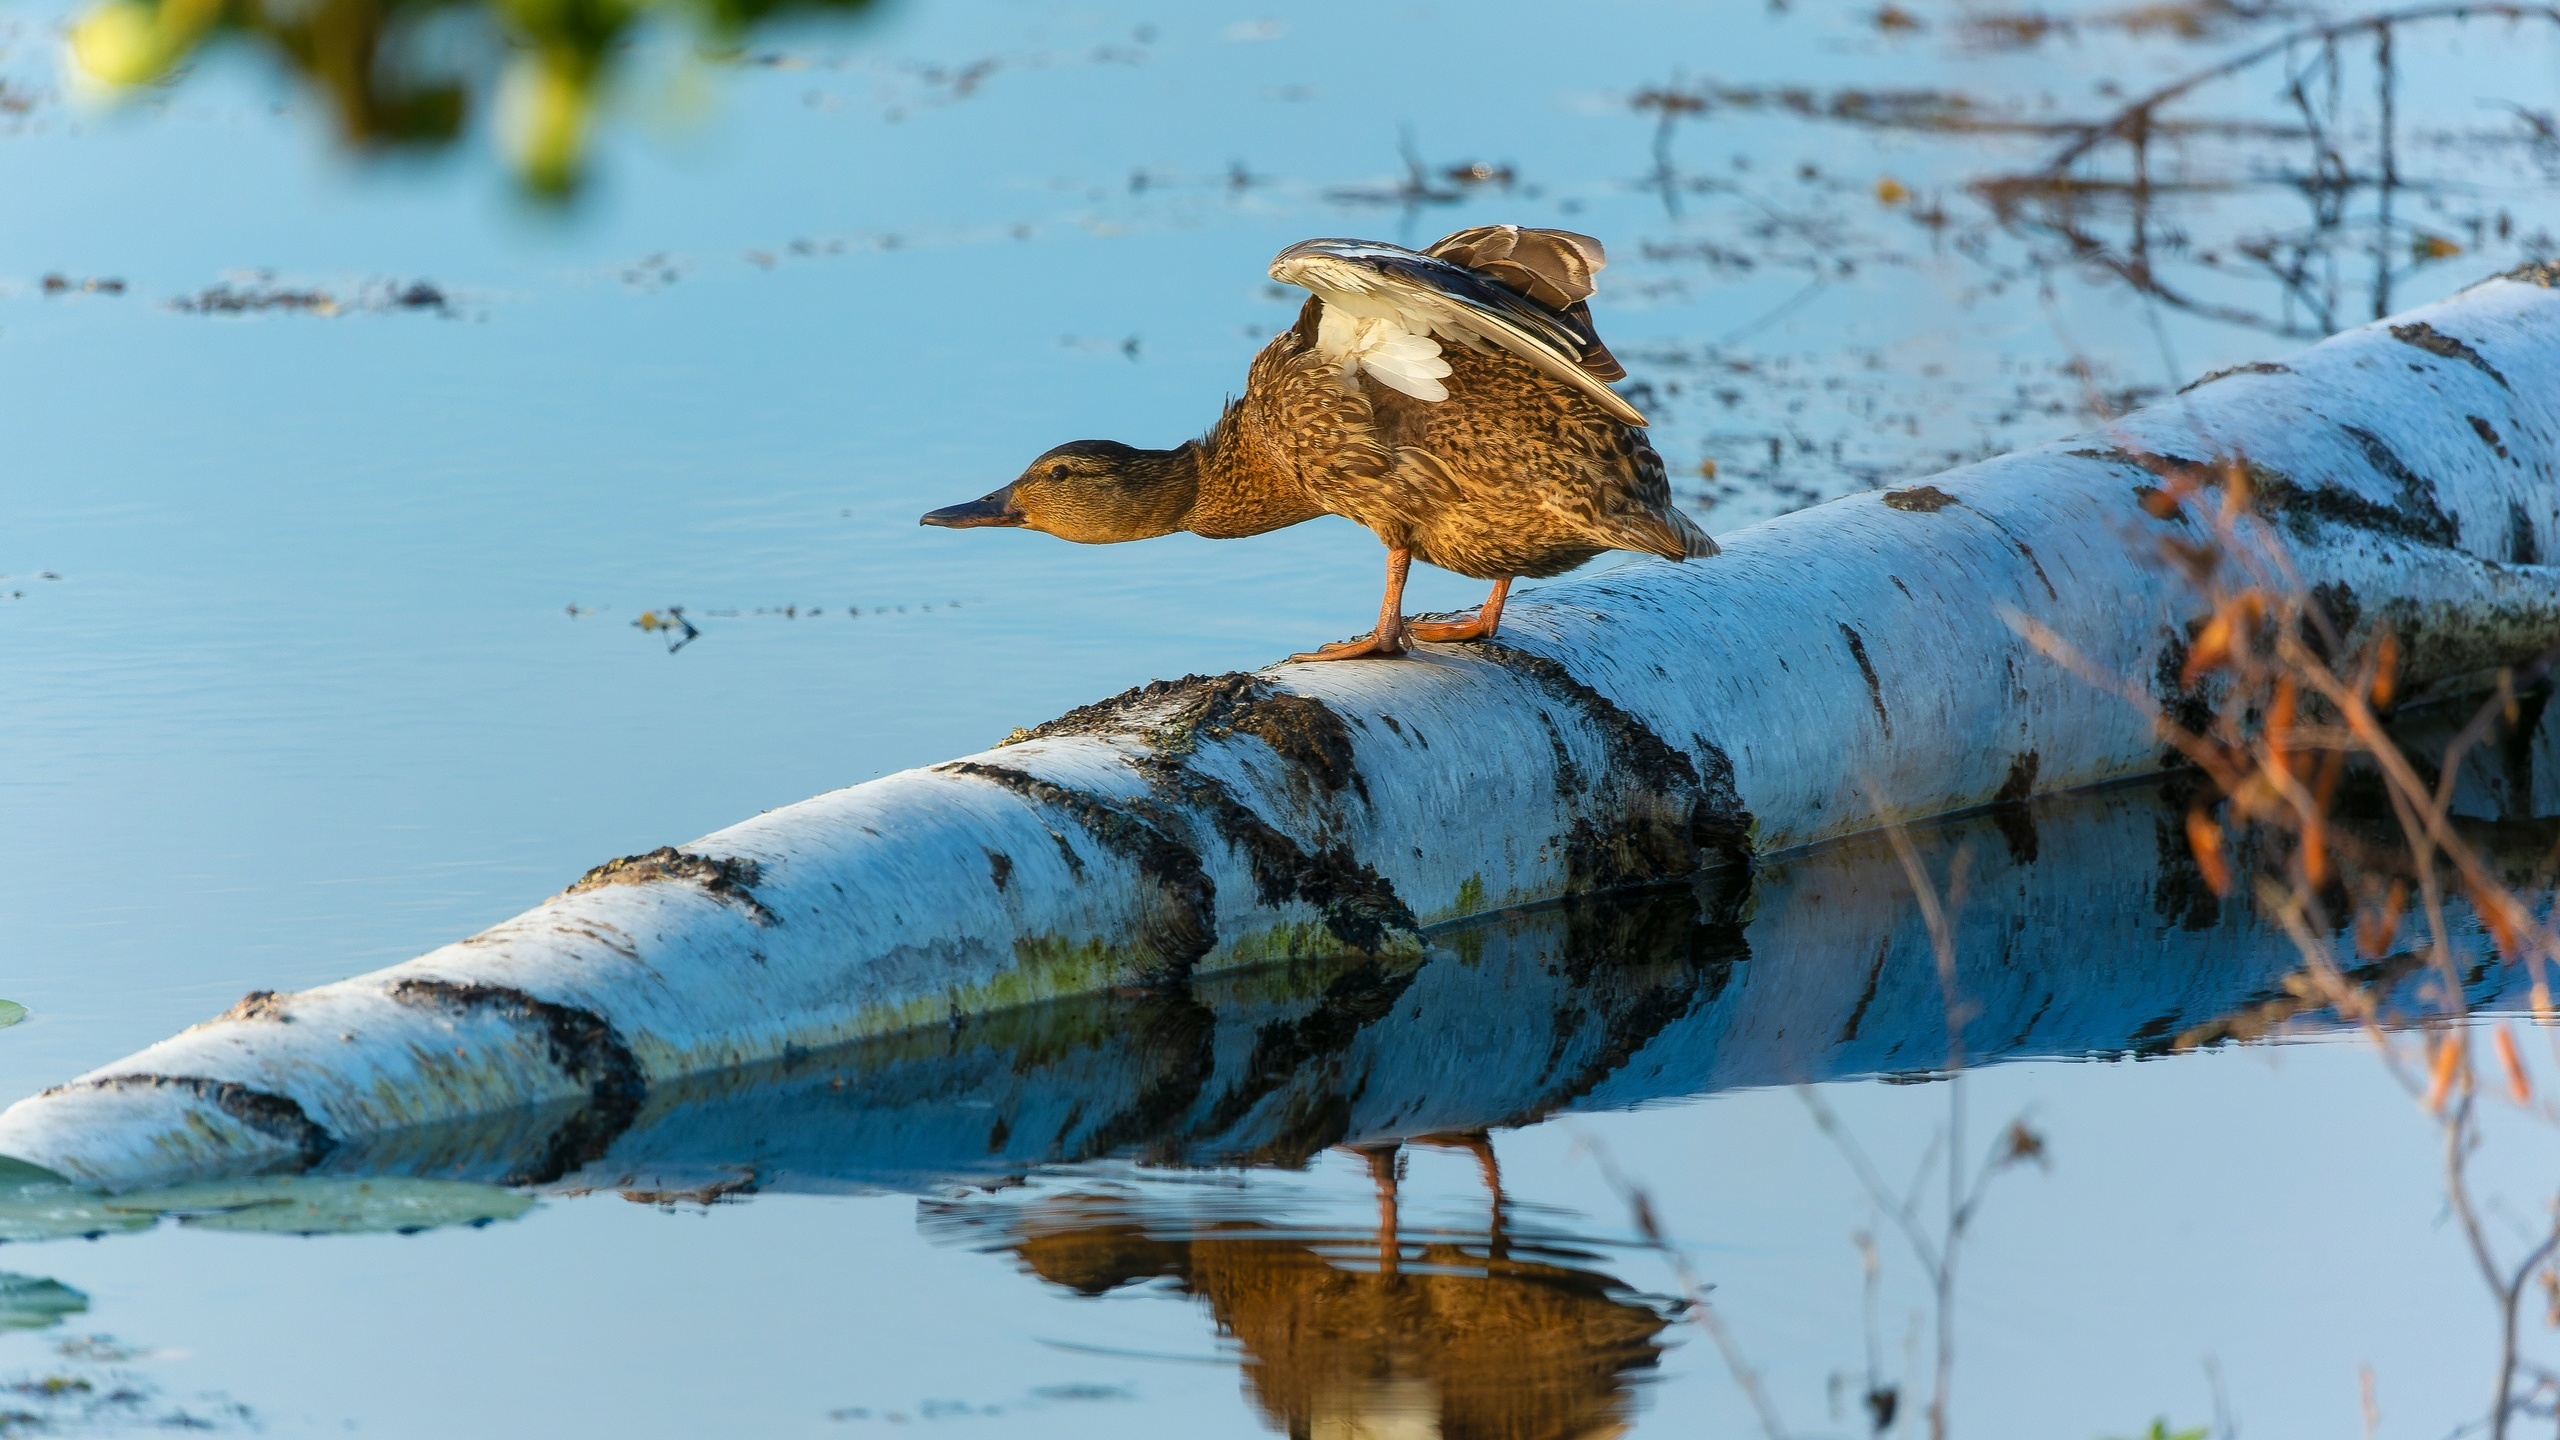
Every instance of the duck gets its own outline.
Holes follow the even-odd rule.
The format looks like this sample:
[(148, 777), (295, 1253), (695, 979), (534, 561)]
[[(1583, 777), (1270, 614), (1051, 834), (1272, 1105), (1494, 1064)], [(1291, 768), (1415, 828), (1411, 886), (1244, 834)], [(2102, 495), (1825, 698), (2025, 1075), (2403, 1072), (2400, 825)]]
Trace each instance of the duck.
[[(1402, 657), (1417, 643), (1492, 639), (1514, 581), (1559, 576), (1608, 551), (1633, 551), (1677, 562), (1716, 556), (1716, 542), (1673, 503), (1665, 466), (1647, 438), (1647, 418), (1609, 385), (1627, 373), (1598, 337), (1587, 306), (1607, 257), (1600, 240), (1568, 231), (1488, 224), (1459, 231), (1419, 252), (1379, 241), (1311, 238), (1285, 248), (1268, 267), (1272, 279), (1309, 291), (1294, 324), (1255, 354), (1243, 387), (1204, 436), (1165, 450), (1087, 439), (1052, 447), (988, 496), (925, 513), (920, 523), (941, 528), (1018, 527), (1086, 544), (1122, 543), (1185, 531), (1212, 539), (1241, 538), (1335, 514), (1367, 527), (1387, 548), (1384, 594), (1371, 632), (1291, 657), (1298, 662)], [(1401, 600), (1415, 559), (1492, 585), (1475, 610), (1453, 618), (1406, 618)]]

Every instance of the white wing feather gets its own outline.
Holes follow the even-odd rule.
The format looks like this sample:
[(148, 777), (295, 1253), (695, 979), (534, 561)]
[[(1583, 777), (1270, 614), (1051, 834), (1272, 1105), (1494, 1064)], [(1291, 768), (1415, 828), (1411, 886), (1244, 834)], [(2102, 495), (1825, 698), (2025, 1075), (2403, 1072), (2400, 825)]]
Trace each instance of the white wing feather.
[(1432, 401), (1445, 399), (1448, 391), (1437, 381), (1451, 372), (1431, 335), (1476, 348), (1490, 342), (1583, 391), (1622, 422), (1642, 427), (1644, 416), (1580, 366), (1578, 357), (1515, 318), (1432, 288), (1431, 284), (1325, 252), (1320, 246), (1391, 252), (1395, 258), (1432, 266), (1444, 264), (1394, 248), (1355, 242), (1305, 242), (1282, 253), (1269, 270), (1274, 279), (1308, 289), (1325, 301), (1318, 334), (1319, 353), (1339, 366), (1346, 385), (1365, 372), (1405, 394)]
[(1416, 333), (1400, 317), (1357, 314), (1328, 302), (1320, 317), (1317, 346), (1319, 355), (1338, 366), (1347, 385), (1365, 371), (1390, 388), (1430, 403), (1447, 399), (1448, 392), (1441, 382), (1453, 369), (1440, 355), (1440, 346), (1426, 333)]

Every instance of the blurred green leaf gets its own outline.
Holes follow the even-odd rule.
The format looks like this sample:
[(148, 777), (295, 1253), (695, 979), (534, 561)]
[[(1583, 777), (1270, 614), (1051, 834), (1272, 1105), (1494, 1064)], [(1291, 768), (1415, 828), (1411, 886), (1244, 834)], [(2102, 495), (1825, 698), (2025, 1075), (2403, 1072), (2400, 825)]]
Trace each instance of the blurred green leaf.
[(24, 1006), (4, 1000), (0, 1000), (0, 1028), (5, 1028), (24, 1020), (29, 1012)]
[(680, 28), (705, 53), (732, 52), (759, 23), (798, 14), (862, 12), (874, 0), (101, 0), (71, 28), (69, 44), (75, 71), (111, 93), (167, 82), (206, 45), (228, 39), (268, 53), (327, 104), (343, 144), (359, 150), (438, 148), (458, 138), (472, 112), (495, 101), (500, 131), (521, 181), (536, 195), (557, 199), (572, 194), (581, 180), (594, 111), (641, 28), (656, 23)]

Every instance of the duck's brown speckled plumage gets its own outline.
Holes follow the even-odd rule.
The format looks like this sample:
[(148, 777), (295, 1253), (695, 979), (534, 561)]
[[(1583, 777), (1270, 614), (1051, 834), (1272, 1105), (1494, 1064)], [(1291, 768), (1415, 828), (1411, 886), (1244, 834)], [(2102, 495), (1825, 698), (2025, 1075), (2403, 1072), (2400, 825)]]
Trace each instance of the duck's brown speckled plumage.
[(1507, 353), (1449, 348), (1451, 400), (1433, 405), (1378, 387), (1371, 395), (1377, 437), (1398, 457), (1390, 484), (1362, 495), (1339, 479), (1316, 491), (1330, 511), (1355, 519), (1429, 563), (1478, 579), (1559, 575), (1610, 549), (1640, 550), (1680, 560), (1692, 550), (1671, 497), (1664, 466), (1642, 431), (1603, 414), (1576, 392)]
[[(1591, 328), (1586, 301), (1603, 258), (1597, 241), (1564, 232), (1483, 226), (1448, 237), (1425, 254), (1357, 241), (1308, 241), (1284, 251), (1272, 274), (1318, 291), (1252, 361), (1244, 390), (1205, 437), (1165, 452), (1087, 440), (1051, 449), (995, 495), (926, 516), (931, 525), (1023, 525), (1084, 542), (1125, 541), (1182, 529), (1214, 539), (1253, 535), (1331, 512), (1369, 527), (1389, 548), (1387, 593), (1377, 630), (1368, 640), (1325, 648), (1317, 659), (1401, 653), (1410, 639), (1474, 639), (1493, 634), (1511, 579), (1559, 575), (1609, 550), (1633, 550), (1676, 560), (1715, 555), (1715, 543), (1673, 505), (1665, 469), (1641, 427), (1642, 416), (1604, 385), (1624, 373)], [(1399, 611), (1405, 568), (1413, 558), (1495, 584), (1475, 619), (1408, 624)], [(1364, 329), (1381, 304), (1394, 308), (1385, 341)], [(1427, 328), (1448, 371), (1434, 379), (1429, 344), (1412, 353)]]
[(1381, 386), (1346, 385), (1314, 348), (1322, 300), (1309, 298), (1296, 324), (1266, 345), (1249, 367), (1247, 387), (1201, 444), (1200, 479), (1188, 529), (1217, 539), (1252, 534), (1328, 512), (1354, 520), (1420, 560), (1473, 578), (1546, 577), (1569, 571), (1609, 549), (1631, 549), (1681, 559), (1693, 549), (1672, 501), (1664, 466), (1642, 432), (1601, 413), (1578, 393), (1505, 352), (1448, 347), (1448, 401), (1422, 402)]
[(1184, 528), (1209, 538), (1235, 538), (1301, 522), (1334, 511), (1321, 499), (1318, 476), (1339, 473), (1348, 485), (1365, 488), (1381, 484), (1394, 465), (1394, 456), (1379, 440), (1368, 398), (1339, 384), (1334, 368), (1314, 354), (1314, 301), (1309, 301), (1298, 325), (1274, 338), (1252, 361), (1242, 396), (1229, 401), (1217, 425), (1197, 444), (1199, 455), (1196, 495)]

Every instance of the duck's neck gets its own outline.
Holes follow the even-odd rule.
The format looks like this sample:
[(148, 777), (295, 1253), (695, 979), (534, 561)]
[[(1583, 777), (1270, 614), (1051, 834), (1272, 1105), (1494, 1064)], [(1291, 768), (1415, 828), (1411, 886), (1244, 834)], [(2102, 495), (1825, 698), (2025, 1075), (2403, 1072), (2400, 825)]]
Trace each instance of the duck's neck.
[(1127, 483), (1135, 531), (1127, 539), (1151, 538), (1187, 529), (1199, 493), (1202, 471), (1199, 442), (1189, 442), (1170, 450), (1137, 450), (1122, 464), (1121, 472)]
[(1275, 462), (1268, 444), (1251, 443), (1246, 435), (1242, 407), (1232, 404), (1206, 437), (1183, 447), (1179, 453), (1188, 455), (1193, 477), (1192, 499), (1181, 527), (1208, 538), (1236, 538), (1297, 523), (1321, 512), (1306, 498), (1292, 471)]

